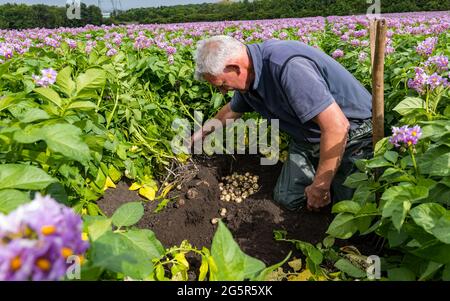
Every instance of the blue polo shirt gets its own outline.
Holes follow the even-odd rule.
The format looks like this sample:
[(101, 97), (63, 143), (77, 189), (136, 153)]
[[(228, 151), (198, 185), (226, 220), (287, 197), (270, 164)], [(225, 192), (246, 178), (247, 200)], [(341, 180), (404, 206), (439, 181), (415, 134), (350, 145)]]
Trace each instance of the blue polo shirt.
[(320, 50), (297, 41), (289, 41), (269, 40), (262, 43), (247, 45), (247, 49), (253, 63), (255, 78), (250, 90), (244, 93), (236, 91), (231, 101), (231, 109), (235, 112), (247, 112), (256, 111), (269, 120), (274, 119), (279, 119), (280, 129), (288, 133), (298, 142), (320, 143), (320, 127), (311, 120), (335, 101), (349, 120), (352, 128), (356, 128), (362, 120), (371, 118), (372, 100), (371, 95), (354, 76), (335, 60)]

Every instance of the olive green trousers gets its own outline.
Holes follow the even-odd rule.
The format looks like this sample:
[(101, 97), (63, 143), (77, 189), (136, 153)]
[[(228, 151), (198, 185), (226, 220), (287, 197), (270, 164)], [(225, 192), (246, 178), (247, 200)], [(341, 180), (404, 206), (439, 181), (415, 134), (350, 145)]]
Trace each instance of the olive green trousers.
[[(320, 144), (299, 143), (292, 140), (289, 145), (289, 153), (288, 158), (283, 165), (282, 170), (274, 190), (274, 198), (275, 202), (292, 211), (300, 210), (306, 203), (305, 188), (313, 183), (314, 178), (320, 155)], [(349, 131), (348, 139), (345, 152), (339, 168), (333, 180), (330, 193), (333, 202), (351, 199), (355, 190), (342, 185), (348, 176), (357, 171), (355, 162), (360, 159), (367, 159), (371, 157), (373, 152), (372, 145), (372, 121), (369, 119), (364, 121), (356, 128)]]

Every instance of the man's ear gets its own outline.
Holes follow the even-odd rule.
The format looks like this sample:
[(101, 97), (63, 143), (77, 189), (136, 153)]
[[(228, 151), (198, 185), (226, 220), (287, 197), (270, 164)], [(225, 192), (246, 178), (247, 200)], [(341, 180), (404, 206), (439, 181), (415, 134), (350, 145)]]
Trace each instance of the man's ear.
[(234, 72), (238, 75), (240, 75), (241, 72), (240, 67), (239, 65), (235, 64), (230, 64), (226, 65), (226, 66), (224, 70), (226, 72)]

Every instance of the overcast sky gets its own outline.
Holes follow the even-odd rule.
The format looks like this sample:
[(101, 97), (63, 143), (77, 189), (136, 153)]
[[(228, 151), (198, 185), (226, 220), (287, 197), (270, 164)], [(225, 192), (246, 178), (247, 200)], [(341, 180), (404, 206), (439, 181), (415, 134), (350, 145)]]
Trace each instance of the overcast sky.
[[(140, 7), (148, 7), (167, 6), (181, 4), (195, 4), (209, 2), (207, 3), (218, 2), (218, 0), (120, 0), (123, 9), (126, 9)], [(11, 3), (39, 4), (46, 4), (51, 5), (64, 6), (67, 0), (0, 0), (0, 4)], [(107, 9), (111, 8), (111, 0), (101, 0), (102, 9)], [(99, 0), (82, 0), (80, 1), (88, 5), (94, 4), (97, 5)]]

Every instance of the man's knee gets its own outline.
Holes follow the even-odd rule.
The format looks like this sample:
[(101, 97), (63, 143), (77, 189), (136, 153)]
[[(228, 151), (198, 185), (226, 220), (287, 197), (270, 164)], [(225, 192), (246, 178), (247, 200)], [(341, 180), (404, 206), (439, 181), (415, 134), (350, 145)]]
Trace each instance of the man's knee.
[(306, 201), (304, 194), (300, 194), (298, 193), (294, 194), (289, 192), (285, 190), (275, 189), (274, 192), (273, 196), (274, 202), (290, 211), (297, 211), (301, 209), (304, 205)]

